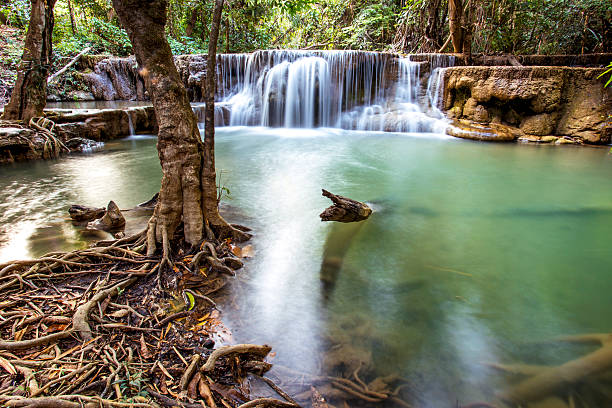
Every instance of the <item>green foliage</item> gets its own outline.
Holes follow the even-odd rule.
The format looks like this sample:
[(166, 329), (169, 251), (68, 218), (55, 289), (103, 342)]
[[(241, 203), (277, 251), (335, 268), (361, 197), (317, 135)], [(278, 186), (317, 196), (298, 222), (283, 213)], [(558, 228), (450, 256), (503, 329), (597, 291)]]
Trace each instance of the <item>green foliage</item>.
[[(408, 52), (436, 51), (448, 37), (448, 0), (233, 0), (226, 3), (222, 15), (218, 52), (250, 52), (257, 49), (281, 48), (389, 50)], [(488, 53), (555, 53), (612, 52), (611, 37), (612, 3), (608, 0), (504, 0), (500, 1), (470, 0), (469, 6), (473, 16), (473, 51)], [(132, 52), (130, 43), (125, 31), (121, 28), (110, 0), (71, 0), (73, 23), (67, 0), (58, 0), (55, 7), (54, 47), (59, 59), (73, 55), (89, 45), (94, 52), (125, 56)], [(207, 52), (213, 7), (213, 0), (168, 0), (167, 33), (170, 45), (175, 54)], [(25, 28), (29, 19), (29, 0), (12, 0), (3, 4), (0, 9), (10, 25)]]
[(171, 37), (168, 37), (168, 41), (170, 45), (172, 51), (174, 55), (187, 54), (199, 54), (207, 52), (202, 42), (192, 38), (188, 37), (180, 37), (179, 39), (175, 39)]
[(365, 50), (372, 49), (384, 49), (386, 45), (390, 44), (392, 39), (392, 34), (394, 30), (396, 18), (392, 5), (383, 2), (365, 5), (359, 12), (354, 19), (351, 25), (343, 28), (342, 32), (348, 36), (345, 43), (350, 49), (361, 49)]
[(0, 13), (2, 13), (6, 19), (6, 24), (15, 27), (23, 29), (27, 28), (27, 25), (29, 21), (30, 11), (30, 4), (29, 0), (12, 0), (5, 4), (0, 7)]
[(608, 87), (612, 82), (612, 62), (610, 62), (606, 68), (607, 68), (604, 72), (599, 75), (598, 78), (600, 78), (606, 75), (607, 74), (609, 74), (609, 77), (607, 81), (604, 86), (604, 87)]
[(131, 54), (131, 44), (125, 30), (112, 23), (103, 20), (97, 17), (92, 17), (81, 24), (86, 27), (80, 27), (76, 34), (72, 34), (70, 21), (63, 18), (57, 18), (54, 28), (54, 49), (60, 55), (68, 55), (80, 52), (84, 48), (89, 46), (93, 48), (92, 53), (105, 53), (120, 56), (125, 56)]

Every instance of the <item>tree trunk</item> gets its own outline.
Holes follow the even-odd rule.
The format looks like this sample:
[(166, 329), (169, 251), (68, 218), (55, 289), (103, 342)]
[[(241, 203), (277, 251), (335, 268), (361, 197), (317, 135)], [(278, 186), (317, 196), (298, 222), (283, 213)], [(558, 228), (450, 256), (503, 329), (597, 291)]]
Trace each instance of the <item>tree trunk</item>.
[(214, 120), (215, 112), (216, 74), (216, 57), (218, 38), (224, 0), (215, 0), (215, 6), (211, 26), (207, 59), (207, 65), (204, 100), (206, 105), (205, 118), (204, 159), (202, 174), (204, 212), (207, 224), (219, 235), (224, 236), (229, 236), (239, 241), (243, 241), (249, 238), (249, 235), (233, 228), (220, 216), (218, 209), (218, 201), (216, 183), (216, 176), (214, 146), (215, 131)]
[(449, 0), (448, 4), (449, 8), (449, 27), (451, 39), (453, 47), (455, 53), (461, 53), (463, 50), (463, 31), (461, 27), (462, 16), (463, 6), (461, 0)]
[(229, 17), (226, 18), (225, 37), (225, 51), (226, 53), (230, 53), (230, 24)]
[(26, 37), (23, 55), (17, 78), (10, 101), (4, 108), (3, 119), (16, 120), (22, 120), (27, 123), (33, 117), (42, 116), (46, 101), (47, 80), (52, 54), (52, 34), (54, 21), (53, 10), (56, 0), (31, 0), (31, 8), (30, 21)]
[[(205, 221), (218, 229), (220, 236), (236, 231), (219, 216), (216, 192), (214, 162), (214, 136), (203, 145), (187, 94), (173, 61), (171, 50), (165, 36), (167, 2), (163, 0), (113, 0), (113, 5), (130, 39), (143, 77), (154, 107), (159, 128), (157, 147), (163, 173), (159, 198), (149, 225), (151, 235), (156, 239), (148, 241), (148, 254), (155, 252), (155, 242), (165, 242), (174, 237), (178, 226), (183, 223), (185, 241), (193, 246), (202, 241)], [(210, 43), (216, 43), (217, 36), (211, 36)], [(214, 126), (208, 126), (206, 131), (214, 131)]]
[(462, 52), (465, 60), (467, 64), (471, 64), (471, 57), (472, 53), (471, 49), (472, 41), (473, 21), (473, 17), (474, 13), (472, 9), (472, 1), (469, 1), (466, 8), (462, 14), (462, 28), (463, 32), (462, 43)]
[(74, 11), (70, 0), (67, 1), (68, 5), (70, 18), (72, 32), (75, 36), (77, 32), (75, 19), (74, 15)]
[(198, 8), (192, 8), (190, 18), (188, 19), (185, 31), (186, 36), (190, 38), (193, 38), (193, 33), (197, 22), (198, 16), (199, 11)]

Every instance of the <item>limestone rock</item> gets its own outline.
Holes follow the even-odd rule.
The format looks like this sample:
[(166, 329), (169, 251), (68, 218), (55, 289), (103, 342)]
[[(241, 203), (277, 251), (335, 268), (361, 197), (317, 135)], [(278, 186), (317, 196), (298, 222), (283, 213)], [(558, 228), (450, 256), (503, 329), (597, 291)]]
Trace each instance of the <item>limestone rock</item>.
[(87, 224), (87, 228), (90, 229), (108, 231), (114, 231), (122, 229), (125, 225), (125, 219), (122, 214), (119, 208), (114, 201), (110, 201), (107, 207), (106, 211), (102, 217), (91, 222)]
[(457, 119), (461, 117), (462, 115), (463, 110), (462, 109), (460, 106), (453, 106), (455, 107), (451, 108), (447, 114), (447, 116), (451, 119)]
[(554, 117), (549, 114), (543, 113), (538, 115), (528, 116), (522, 120), (520, 126), (520, 130), (526, 134), (543, 136), (544, 135), (549, 135), (554, 133), (555, 125)]
[(68, 94), (68, 99), (76, 101), (94, 101), (95, 99), (94, 95), (90, 92), (84, 91), (73, 91)]
[(536, 136), (528, 135), (523, 136), (518, 138), (518, 142), (527, 143), (537, 143), (541, 141), (540, 137)]
[[(612, 138), (609, 115), (612, 110), (612, 88), (604, 88), (598, 76), (604, 70), (600, 68), (582, 68), (554, 66), (502, 66), (498, 67), (482, 66), (459, 66), (444, 69), (444, 107), (447, 111), (456, 106), (463, 106), (463, 116), (474, 121), (487, 122), (499, 122), (521, 128), (521, 133), (537, 136), (569, 136), (594, 144), (609, 144)], [(451, 117), (457, 117), (454, 110)]]
[(540, 142), (543, 143), (553, 143), (557, 141), (558, 139), (558, 137), (549, 135), (547, 136), (543, 136), (540, 138)]
[(579, 143), (575, 140), (571, 138), (567, 137), (561, 137), (563, 138), (558, 138), (555, 142), (555, 144), (559, 145), (568, 144), (577, 144)]
[(516, 140), (524, 135), (518, 129), (508, 126), (492, 123), (488, 125), (484, 125), (469, 121), (470, 120), (461, 120), (455, 121), (448, 127), (446, 133), (455, 137), (473, 140), (500, 142), (508, 142)]

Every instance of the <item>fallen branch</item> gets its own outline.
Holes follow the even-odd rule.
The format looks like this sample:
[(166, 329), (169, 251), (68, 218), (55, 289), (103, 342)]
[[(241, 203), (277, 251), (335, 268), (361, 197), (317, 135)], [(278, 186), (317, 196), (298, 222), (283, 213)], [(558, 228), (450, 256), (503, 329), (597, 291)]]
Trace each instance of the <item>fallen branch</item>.
[(66, 65), (64, 67), (54, 74), (48, 77), (47, 81), (47, 85), (48, 84), (52, 82), (78, 61), (79, 58), (86, 53), (91, 50), (91, 47), (88, 47), (84, 49), (78, 54)]
[(320, 215), (321, 221), (335, 221), (344, 223), (361, 221), (366, 219), (372, 214), (372, 209), (364, 203), (341, 196), (333, 194), (323, 189), (322, 194), (323, 196), (332, 199), (333, 205), (324, 210)]

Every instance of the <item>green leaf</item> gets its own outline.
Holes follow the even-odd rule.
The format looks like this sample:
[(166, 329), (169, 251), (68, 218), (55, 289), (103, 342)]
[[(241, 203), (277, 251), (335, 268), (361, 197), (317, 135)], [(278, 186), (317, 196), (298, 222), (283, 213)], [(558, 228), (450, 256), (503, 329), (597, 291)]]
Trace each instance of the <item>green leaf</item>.
[(195, 307), (196, 303), (194, 295), (189, 292), (185, 292), (189, 302), (189, 305), (188, 310), (192, 310)]

